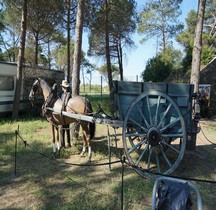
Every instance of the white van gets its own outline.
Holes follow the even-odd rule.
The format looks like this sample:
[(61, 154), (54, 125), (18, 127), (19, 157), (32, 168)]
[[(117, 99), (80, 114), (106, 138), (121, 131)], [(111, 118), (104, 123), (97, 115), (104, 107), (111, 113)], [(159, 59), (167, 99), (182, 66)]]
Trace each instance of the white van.
[[(0, 113), (12, 112), (13, 106), (14, 97), (15, 93), (16, 83), (17, 65), (14, 63), (10, 63), (0, 62)], [(22, 110), (24, 109), (23, 98), (23, 87), (21, 88), (20, 103), (20, 110)]]

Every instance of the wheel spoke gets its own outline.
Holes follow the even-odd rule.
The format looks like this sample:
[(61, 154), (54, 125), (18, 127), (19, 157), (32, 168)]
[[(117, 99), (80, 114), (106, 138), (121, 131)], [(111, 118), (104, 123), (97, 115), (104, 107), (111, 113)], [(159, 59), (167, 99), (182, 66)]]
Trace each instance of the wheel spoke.
[(180, 151), (178, 150), (170, 144), (169, 144), (165, 141), (163, 141), (160, 143), (164, 144), (172, 150), (176, 152), (178, 154), (180, 154)]
[(183, 134), (181, 133), (173, 133), (171, 134), (161, 134), (162, 137), (166, 137), (177, 138), (182, 138), (183, 136)]
[(154, 124), (156, 127), (157, 123), (157, 119), (158, 113), (160, 102), (161, 96), (159, 96), (157, 102), (157, 106), (155, 116), (155, 120)]
[(139, 158), (135, 164), (137, 166), (138, 166), (144, 155), (147, 150), (149, 145), (146, 145), (145, 149), (143, 150)]
[[(137, 136), (133, 134), (129, 134), (129, 135), (126, 134), (127, 137), (131, 137), (133, 138), (130, 138), (130, 142), (131, 140), (132, 142), (137, 139)], [(135, 137), (133, 137), (133, 136), (134, 136)]]
[[(139, 146), (140, 147), (145, 143), (146, 143), (147, 140), (144, 140), (140, 142), (135, 145), (133, 145), (133, 147), (129, 150), (128, 151), (129, 154), (134, 151), (138, 149)], [(140, 149), (141, 148), (139, 148), (139, 149)]]
[(171, 127), (175, 125), (179, 120), (180, 122), (180, 118), (178, 118), (174, 120), (161, 129), (160, 128), (160, 133), (163, 133), (166, 129)]
[(146, 137), (146, 134), (130, 133), (126, 133), (125, 136), (128, 137), (133, 137), (134, 135), (134, 138), (132, 140), (136, 139), (138, 137)]
[(129, 117), (129, 121), (131, 121), (138, 126), (147, 133), (148, 130), (139, 123), (130, 118)]
[[(141, 141), (139, 137), (143, 137), (141, 138), (144, 139), (146, 135), (141, 134), (137, 134), (131, 133), (132, 134), (128, 134), (124, 135), (129, 138), (128, 139), (130, 143), (132, 146), (133, 148), (135, 144), (134, 143), (135, 139), (136, 140), (140, 142)], [(140, 149), (141, 148), (138, 148), (138, 150), (136, 148), (137, 153), (138, 151)]]
[(150, 169), (150, 165), (152, 152), (152, 148), (153, 147), (149, 146), (149, 153), (148, 158), (147, 169), (149, 170)]
[(136, 107), (143, 119), (148, 129), (150, 126), (145, 117), (143, 114), (143, 113), (137, 105), (136, 106)]
[(160, 122), (157, 126), (158, 130), (159, 129), (162, 123), (170, 109), (172, 105), (171, 102), (164, 113), (163, 117), (162, 117)]
[(158, 173), (161, 173), (160, 166), (160, 164), (158, 156), (158, 151), (156, 147), (156, 164)]
[(153, 126), (153, 123), (151, 113), (149, 101), (149, 96), (146, 97), (147, 102), (147, 106), (150, 120), (150, 126)]
[(164, 158), (166, 162), (171, 169), (172, 165), (164, 152), (163, 147), (160, 146), (160, 150), (162, 154), (162, 155)]

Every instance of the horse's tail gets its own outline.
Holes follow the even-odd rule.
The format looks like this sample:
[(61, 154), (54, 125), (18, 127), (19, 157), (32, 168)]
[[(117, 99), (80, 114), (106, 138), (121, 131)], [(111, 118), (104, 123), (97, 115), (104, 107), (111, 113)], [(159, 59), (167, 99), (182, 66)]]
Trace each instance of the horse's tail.
[[(96, 126), (95, 122), (90, 122), (89, 125), (90, 135), (90, 139), (93, 139), (95, 134)], [(93, 116), (93, 111), (91, 103), (88, 99), (87, 102), (88, 100), (88, 110), (89, 114), (92, 114)]]

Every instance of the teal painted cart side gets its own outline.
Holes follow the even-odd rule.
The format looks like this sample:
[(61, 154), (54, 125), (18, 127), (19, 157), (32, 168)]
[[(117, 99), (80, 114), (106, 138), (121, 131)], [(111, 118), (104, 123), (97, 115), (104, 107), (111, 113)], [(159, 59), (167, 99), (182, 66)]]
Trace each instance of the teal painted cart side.
[(197, 123), (193, 120), (194, 115), (193, 106), (194, 86), (190, 84), (164, 83), (150, 83), (114, 81), (114, 90), (119, 113), (120, 120), (123, 121), (123, 142), (126, 155), (130, 163), (137, 168), (137, 172), (144, 176), (145, 174), (143, 168), (149, 171), (160, 173), (169, 174), (175, 170), (183, 157), (187, 142), (189, 142), (196, 137), (197, 129)]

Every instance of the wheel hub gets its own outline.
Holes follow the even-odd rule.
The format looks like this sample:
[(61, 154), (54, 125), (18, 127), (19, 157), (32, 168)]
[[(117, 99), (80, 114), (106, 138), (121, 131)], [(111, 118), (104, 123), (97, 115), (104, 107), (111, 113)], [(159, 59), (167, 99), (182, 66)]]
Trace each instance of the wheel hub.
[(159, 130), (155, 127), (153, 127), (149, 129), (147, 135), (147, 139), (149, 143), (151, 146), (155, 146), (160, 142), (161, 138), (161, 136)]

